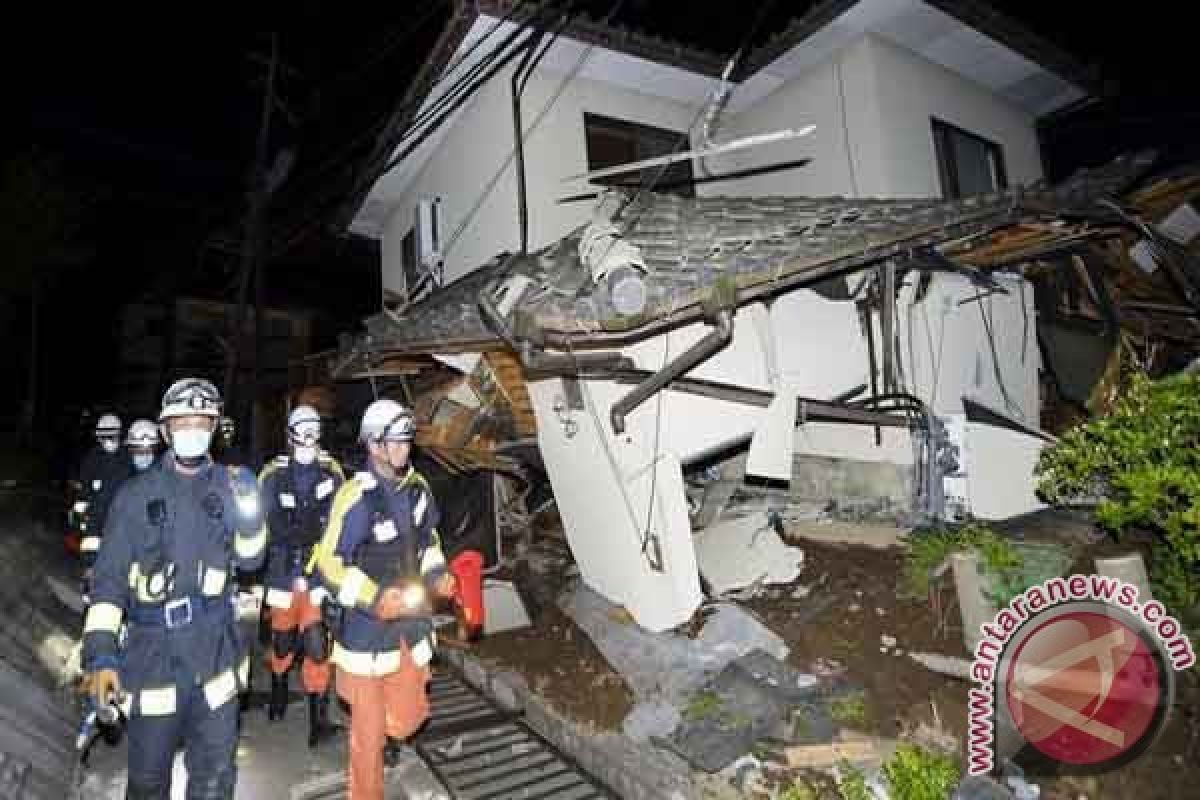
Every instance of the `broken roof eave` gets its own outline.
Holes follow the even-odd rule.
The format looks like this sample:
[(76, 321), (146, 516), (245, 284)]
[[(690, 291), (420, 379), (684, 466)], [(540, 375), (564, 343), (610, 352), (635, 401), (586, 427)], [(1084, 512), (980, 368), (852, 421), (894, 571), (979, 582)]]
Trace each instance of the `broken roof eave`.
[[(1002, 210), (993, 210), (947, 225), (934, 225), (901, 237), (873, 242), (819, 259), (806, 259), (782, 267), (773, 275), (758, 274), (738, 276), (735, 309), (785, 293), (809, 287), (830, 279), (860, 272), (888, 259), (913, 255), (925, 248), (942, 246), (950, 242), (993, 232), (1016, 223), (1022, 209), (1010, 206)], [(668, 309), (656, 309), (652, 315), (602, 321), (596, 330), (580, 331), (577, 324), (558, 318), (520, 311), (538, 331), (537, 338), (546, 349), (564, 352), (623, 347), (706, 319), (711, 315), (706, 303), (712, 287), (695, 290)], [(449, 338), (411, 339), (401, 342), (379, 342), (363, 345), (374, 356), (472, 353), (508, 349), (499, 335)], [(1062, 242), (1062, 248), (1075, 246), (1077, 239)], [(1096, 237), (1105, 235), (1103, 231), (1094, 231)], [(436, 296), (428, 301), (436, 303)]]
[[(688, 275), (680, 285), (679, 264), (662, 262), (663, 252), (645, 251), (652, 281), (667, 291), (640, 316), (620, 317), (608, 311), (580, 318), (577, 303), (589, 304), (595, 290), (574, 262), (580, 231), (528, 257), (503, 254), (415, 305), (402, 321), (381, 314), (367, 321), (368, 333), (352, 349), (361, 358), (381, 358), (391, 355), (446, 354), (506, 349), (514, 339), (540, 350), (580, 352), (602, 348), (617, 348), (714, 316), (718, 299), (731, 297), (735, 308), (866, 269), (890, 259), (915, 268), (1001, 270), (1094, 244), (1116, 234), (1121, 220), (1094, 204), (1097, 198), (1115, 196), (1143, 176), (1155, 160), (1152, 152), (1125, 156), (1105, 166), (1082, 171), (1056, 187), (1017, 189), (960, 201), (900, 200), (850, 201), (838, 198), (769, 201), (757, 213), (775, 215), (754, 241), (771, 242), (786, 228), (789, 253), (772, 244), (768, 250), (780, 254), (745, 272), (726, 266)], [(657, 228), (685, 225), (685, 214), (708, 226), (723, 206), (720, 198), (691, 200), (656, 196), (644, 198), (629, 240), (653, 249)], [(512, 331), (493, 330), (479, 309), (479, 299), (520, 274), (542, 289), (519, 302), (509, 318)], [(726, 198), (739, 209), (735, 228), (717, 235), (737, 238), (736, 225), (766, 224), (745, 205), (764, 201)], [(1031, 226), (1032, 231), (1008, 239), (1009, 244), (987, 238), (1018, 226)]]

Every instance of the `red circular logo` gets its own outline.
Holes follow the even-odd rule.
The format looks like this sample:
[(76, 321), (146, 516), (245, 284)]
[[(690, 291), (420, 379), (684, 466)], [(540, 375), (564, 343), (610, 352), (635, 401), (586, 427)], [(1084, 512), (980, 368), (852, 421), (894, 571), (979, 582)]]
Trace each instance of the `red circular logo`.
[(1070, 765), (1095, 765), (1117, 759), (1133, 750), (1157, 732), (1166, 692), (1159, 659), (1140, 631), (1118, 618), (1098, 611), (1064, 611), (1037, 625), (1014, 651), (1007, 671), (1005, 693), (1011, 716), (1022, 737), (1044, 755)]

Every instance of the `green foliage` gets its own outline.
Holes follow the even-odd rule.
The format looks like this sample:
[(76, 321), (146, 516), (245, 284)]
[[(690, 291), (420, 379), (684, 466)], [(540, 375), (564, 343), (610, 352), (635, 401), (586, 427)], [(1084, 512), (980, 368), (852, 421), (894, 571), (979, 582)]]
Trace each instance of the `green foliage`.
[(697, 693), (692, 697), (684, 711), (683, 716), (690, 721), (697, 721), (711, 717), (721, 712), (722, 708), (722, 702), (719, 696), (711, 691), (702, 691)]
[(796, 779), (793, 783), (781, 792), (779, 796), (779, 800), (818, 800), (818, 796), (815, 789), (808, 783), (802, 779)]
[(911, 744), (900, 744), (893, 756), (883, 765), (882, 770), (894, 800), (944, 800), (949, 797), (958, 783), (960, 776), (959, 764), (951, 756), (924, 749)]
[(854, 691), (833, 700), (830, 705), (830, 713), (833, 719), (842, 724), (862, 728), (867, 727), (869, 715), (864, 691)]
[(972, 523), (956, 529), (946, 529), (910, 537), (906, 556), (903, 583), (907, 594), (920, 598), (928, 596), (932, 574), (951, 554), (975, 550), (979, 555), (985, 571), (991, 579), (991, 600), (1000, 606), (1005, 605), (1015, 596), (1037, 581), (1028, 579), (1025, 560), (1020, 550), (1008, 539), (999, 535), (984, 525)]
[(873, 800), (873, 793), (868, 789), (866, 777), (861, 769), (847, 761), (841, 761), (838, 766), (839, 777), (838, 790), (843, 800)]
[(1162, 540), (1154, 546), (1151, 570), (1157, 595), (1168, 605), (1185, 612), (1200, 604), (1200, 578), (1192, 570), (1200, 560), (1200, 376), (1180, 375), (1154, 382), (1143, 373), (1134, 373), (1125, 392), (1110, 415), (1081, 425), (1066, 433), (1055, 446), (1043, 452), (1037, 468), (1040, 491), (1049, 502), (1066, 503), (1081, 497), (1101, 498), (1096, 514), (1101, 524), (1119, 535), (1133, 528), (1148, 528), (1162, 535)]

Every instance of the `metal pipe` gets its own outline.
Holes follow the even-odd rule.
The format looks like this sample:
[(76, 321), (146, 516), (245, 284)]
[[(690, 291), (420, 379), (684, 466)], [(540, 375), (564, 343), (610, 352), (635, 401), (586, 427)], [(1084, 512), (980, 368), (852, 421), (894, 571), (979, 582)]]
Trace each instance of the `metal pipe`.
[(515, 169), (517, 182), (517, 204), (520, 241), (520, 254), (525, 255), (528, 251), (528, 216), (523, 127), (521, 109), (521, 98), (524, 86), (522, 75), (534, 57), (544, 32), (539, 30), (521, 45), (527, 50), (521, 61), (512, 74), (510, 79), (514, 142)]
[(881, 289), (880, 293), (881, 305), (881, 341), (883, 381), (884, 392), (893, 392), (896, 388), (894, 346), (895, 332), (894, 328), (895, 288), (895, 266), (893, 261), (887, 260), (881, 267)]
[[(870, 290), (868, 290), (868, 299), (860, 303), (860, 309), (862, 310), (865, 327), (868, 355), (870, 398), (878, 398), (877, 367), (875, 349), (875, 340), (873, 328), (873, 315), (870, 302)], [(875, 443), (878, 448), (882, 445), (882, 436), (880, 427), (876, 425), (874, 430), (875, 438)]]
[(618, 434), (625, 433), (625, 417), (645, 401), (696, 366), (702, 363), (729, 344), (733, 335), (733, 311), (724, 308), (716, 314), (716, 324), (713, 330), (661, 370), (652, 375), (614, 403), (610, 412), (610, 419), (614, 432)]
[(518, 341), (509, 328), (507, 323), (485, 292), (479, 296), (478, 303), (481, 318), (493, 333), (504, 341), (529, 371), (565, 375), (577, 375), (580, 371), (606, 369), (619, 369), (628, 367), (633, 363), (620, 352), (609, 351), (557, 354), (551, 354), (536, 350), (530, 341)]

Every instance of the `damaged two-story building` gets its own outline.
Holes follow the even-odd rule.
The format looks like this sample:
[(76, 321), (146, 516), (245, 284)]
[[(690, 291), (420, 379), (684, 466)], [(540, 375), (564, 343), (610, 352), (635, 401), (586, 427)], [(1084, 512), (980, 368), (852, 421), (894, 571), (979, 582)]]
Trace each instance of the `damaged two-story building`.
[[(763, 46), (732, 59), (643, 36), (537, 4), (462, 3), (399, 109), (350, 206), (349, 231), (381, 240), (383, 288), (380, 311), (335, 360), (337, 377), (404, 375), (425, 421), (439, 444), (494, 449), (502, 442), (534, 437), (582, 578), (653, 631), (686, 621), (703, 598), (693, 535), (715, 519), (741, 482), (787, 486), (789, 500), (926, 518), (1011, 516), (1038, 508), (1032, 468), (1049, 435), (1041, 428), (1046, 396), (1064, 389), (1047, 357), (1076, 358), (1053, 334), (1062, 309), (1111, 338), (1120, 323), (1107, 309), (1105, 269), (1123, 270), (1132, 229), (1126, 210), (1105, 205), (1147, 172), (1150, 156), (1129, 157), (1050, 188), (1042, 179), (1037, 120), (1088, 96), (1088, 75), (1064, 55), (976, 3), (842, 0), (821, 3)], [(1081, 311), (1059, 282), (1035, 287), (1036, 274), (1062, 272), (1087, 280), (1095, 299)], [(1147, 281), (1188, 280), (1165, 244), (1152, 241), (1162, 269)]]

